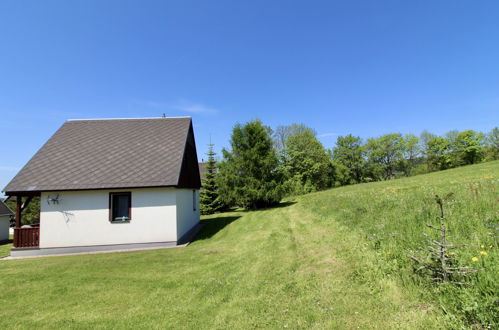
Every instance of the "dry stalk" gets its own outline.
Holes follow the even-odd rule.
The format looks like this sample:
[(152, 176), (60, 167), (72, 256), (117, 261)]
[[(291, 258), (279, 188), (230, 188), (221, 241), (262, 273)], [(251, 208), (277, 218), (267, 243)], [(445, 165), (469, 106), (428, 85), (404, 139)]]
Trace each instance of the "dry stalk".
[(422, 257), (417, 257), (413, 255), (408, 256), (419, 265), (415, 270), (417, 273), (426, 274), (435, 282), (443, 284), (470, 285), (466, 281), (469, 274), (479, 271), (479, 269), (468, 267), (462, 267), (457, 265), (457, 256), (453, 253), (449, 253), (449, 250), (459, 248), (465, 246), (464, 244), (448, 244), (447, 234), (448, 229), (444, 212), (444, 200), (452, 196), (452, 192), (444, 198), (436, 195), (435, 200), (439, 208), (439, 214), (436, 218), (439, 224), (439, 227), (432, 224), (427, 224), (428, 228), (439, 232), (437, 240), (423, 233), (428, 244), (425, 248), (427, 254)]

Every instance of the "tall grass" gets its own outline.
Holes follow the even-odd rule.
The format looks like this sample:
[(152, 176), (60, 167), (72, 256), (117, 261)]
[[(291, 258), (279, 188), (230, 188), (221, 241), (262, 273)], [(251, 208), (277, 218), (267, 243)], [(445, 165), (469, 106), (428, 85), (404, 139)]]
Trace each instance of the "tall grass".
[[(365, 239), (370, 248), (376, 251), (378, 259), (377, 266), (380, 276), (397, 276), (404, 282), (407, 289), (419, 291), (421, 295), (438, 302), (449, 319), (460, 319), (471, 325), (487, 327), (497, 326), (499, 301), (497, 296), (499, 267), (497, 260), (499, 214), (498, 210), (499, 174), (499, 161), (398, 180), (359, 185), (304, 196), (303, 201), (311, 204), (310, 209), (322, 217), (328, 218), (341, 224), (358, 233), (360, 239)], [(454, 196), (446, 204), (446, 215), (449, 231), (449, 241), (454, 244), (467, 244), (457, 251), (459, 264), (482, 268), (482, 271), (472, 276), (472, 285), (468, 287), (459, 287), (451, 285), (436, 285), (425, 279), (417, 276), (413, 271), (413, 263), (407, 256), (424, 244), (423, 233), (432, 234), (425, 224), (433, 222), (439, 211), (434, 198), (435, 194), (444, 195), (451, 192)]]

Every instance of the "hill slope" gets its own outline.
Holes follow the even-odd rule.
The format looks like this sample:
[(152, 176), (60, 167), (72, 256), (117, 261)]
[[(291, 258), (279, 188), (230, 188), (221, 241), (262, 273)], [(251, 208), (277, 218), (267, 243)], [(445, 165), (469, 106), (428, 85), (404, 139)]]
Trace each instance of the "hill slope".
[[(0, 327), (65, 327), (86, 328), (103, 327), (126, 328), (241, 328), (256, 327), (279, 328), (453, 328), (465, 323), (494, 322), (495, 276), (497, 272), (497, 242), (490, 225), (497, 224), (497, 194), (499, 183), (499, 162), (489, 163), (404, 179), (345, 187), (299, 197), (276, 208), (251, 212), (231, 212), (204, 218), (205, 227), (195, 242), (186, 248), (135, 252), (4, 261), (0, 262)], [(439, 293), (423, 280), (413, 275), (407, 254), (421, 244), (425, 225), (437, 214), (433, 195), (454, 192), (454, 197), (447, 207), (451, 229), (451, 242), (471, 244), (462, 250), (462, 263), (471, 263), (471, 257), (478, 256), (484, 271), (479, 274), (474, 287), (462, 289), (445, 288)], [(486, 250), (487, 255), (480, 255), (479, 250)]]

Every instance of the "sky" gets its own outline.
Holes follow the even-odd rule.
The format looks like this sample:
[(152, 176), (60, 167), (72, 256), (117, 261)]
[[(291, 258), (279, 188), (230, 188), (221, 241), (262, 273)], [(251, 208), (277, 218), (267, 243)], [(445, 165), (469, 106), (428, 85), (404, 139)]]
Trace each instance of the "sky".
[(354, 134), (366, 138), (389, 133), (419, 133), (425, 129), (440, 135), (451, 130), (472, 129), (487, 132), (499, 124), (499, 1), (355, 1), (294, 1), (288, 0), (212, 1), (86, 0), (35, 1), (2, 0), (0, 7), (0, 190), (4, 187), (45, 142), (69, 118), (123, 118), (172, 116), (192, 116), (199, 159), (206, 159), (207, 144), (212, 141), (217, 152), (228, 147), (233, 125), (258, 118), (271, 128), (298, 122), (314, 128), (326, 148), (333, 147), (338, 135)]

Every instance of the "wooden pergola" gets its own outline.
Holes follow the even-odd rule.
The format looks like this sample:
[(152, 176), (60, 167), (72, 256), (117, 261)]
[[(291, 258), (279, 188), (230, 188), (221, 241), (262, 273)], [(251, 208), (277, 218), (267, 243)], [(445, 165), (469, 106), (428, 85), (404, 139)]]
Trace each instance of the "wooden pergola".
[[(14, 231), (14, 239), (13, 244), (14, 248), (36, 248), (39, 246), (39, 242), (40, 230), (39, 225), (32, 225), (28, 227), (22, 228), (22, 218), (23, 212), (35, 196), (40, 196), (40, 193), (27, 192), (25, 193), (17, 193), (9, 196), (9, 198), (14, 197), (16, 198), (15, 226)], [(26, 197), (25, 201), (23, 203), (23, 197)]]

